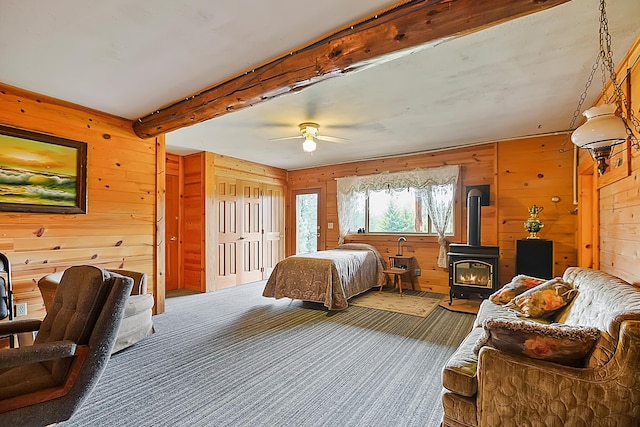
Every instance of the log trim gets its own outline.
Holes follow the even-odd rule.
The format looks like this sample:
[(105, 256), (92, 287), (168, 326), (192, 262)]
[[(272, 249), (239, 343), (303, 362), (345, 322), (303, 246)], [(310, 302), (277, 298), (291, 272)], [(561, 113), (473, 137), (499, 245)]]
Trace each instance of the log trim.
[(192, 125), (269, 100), (284, 94), (295, 92), (327, 79), (382, 63), (410, 53), (430, 42), (456, 37), (478, 31), (500, 23), (562, 4), (571, 0), (414, 0), (383, 11), (378, 14), (333, 33), (313, 43), (211, 87), (134, 121), (133, 129), (140, 138), (154, 137), (167, 132)]

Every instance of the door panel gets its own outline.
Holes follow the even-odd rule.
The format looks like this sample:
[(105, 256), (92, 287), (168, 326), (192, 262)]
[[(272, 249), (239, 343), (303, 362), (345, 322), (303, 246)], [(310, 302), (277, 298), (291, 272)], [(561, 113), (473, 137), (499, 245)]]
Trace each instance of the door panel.
[(235, 179), (217, 177), (216, 182), (217, 226), (217, 239), (218, 243), (217, 260), (217, 269), (215, 289), (221, 289), (236, 285), (238, 278), (238, 241), (240, 234), (238, 227), (239, 212), (238, 211), (238, 197), (237, 184)]
[(284, 258), (284, 194), (283, 187), (279, 186), (263, 184), (263, 226), (264, 230), (263, 241), (263, 266), (264, 268), (263, 279), (268, 278), (276, 265), (280, 260)]
[(170, 175), (166, 174), (166, 206), (165, 210), (166, 218), (165, 225), (166, 247), (166, 254), (165, 267), (166, 271), (165, 282), (165, 290), (174, 290), (179, 288), (180, 245), (179, 243), (180, 239), (179, 233), (180, 223), (179, 218), (180, 186), (180, 180), (178, 175)]
[(247, 181), (240, 181), (242, 210), (242, 229), (239, 237), (242, 263), (238, 272), (238, 283), (247, 283), (255, 281), (262, 280), (262, 209), (261, 202), (262, 198), (261, 191), (263, 186), (259, 183)]

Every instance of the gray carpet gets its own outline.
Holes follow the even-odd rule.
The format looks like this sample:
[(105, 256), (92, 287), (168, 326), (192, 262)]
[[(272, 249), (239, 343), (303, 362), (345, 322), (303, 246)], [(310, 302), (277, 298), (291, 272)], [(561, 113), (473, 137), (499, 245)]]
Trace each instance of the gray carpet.
[(265, 298), (261, 295), (264, 281), (211, 293), (167, 299), (165, 313), (154, 317), (157, 334), (113, 356), (100, 382), (78, 413), (60, 426), (396, 426), (438, 426), (441, 418), (441, 367), (470, 329), (475, 315), (449, 312), (439, 307), (426, 318), (351, 306), (345, 311), (330, 314), (319, 304)]

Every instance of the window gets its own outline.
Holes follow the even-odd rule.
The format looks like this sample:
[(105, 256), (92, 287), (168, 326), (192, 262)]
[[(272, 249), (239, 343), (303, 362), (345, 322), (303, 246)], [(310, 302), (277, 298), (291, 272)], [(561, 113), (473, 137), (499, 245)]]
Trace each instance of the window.
[[(364, 193), (357, 194), (357, 201), (353, 204), (352, 217), (350, 224), (350, 232), (354, 233), (363, 228), (365, 232), (378, 233), (420, 233), (436, 235), (437, 233), (434, 222), (430, 216), (424, 192), (414, 188), (409, 188), (398, 191), (388, 190), (370, 191), (367, 197)], [(451, 183), (440, 187), (435, 193), (435, 203), (444, 206), (448, 205), (452, 207), (454, 202), (454, 187)], [(454, 231), (453, 215), (449, 215), (445, 230), (445, 235), (453, 235)]]
[(434, 168), (372, 175), (343, 177), (337, 179), (337, 201), (340, 238), (338, 243), (343, 243), (347, 233), (363, 229), (368, 232), (399, 233), (437, 233), (439, 246), (438, 265), (446, 269), (446, 236), (453, 234), (453, 208), (460, 167), (456, 165), (447, 165)]

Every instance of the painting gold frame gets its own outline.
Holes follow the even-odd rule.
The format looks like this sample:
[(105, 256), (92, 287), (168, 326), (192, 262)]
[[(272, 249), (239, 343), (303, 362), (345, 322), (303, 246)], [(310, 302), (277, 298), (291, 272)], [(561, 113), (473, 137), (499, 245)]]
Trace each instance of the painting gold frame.
[(87, 210), (87, 143), (33, 132), (0, 126), (0, 211), (19, 212), (77, 214), (85, 214)]

